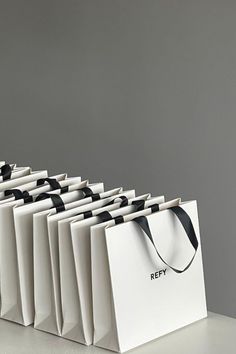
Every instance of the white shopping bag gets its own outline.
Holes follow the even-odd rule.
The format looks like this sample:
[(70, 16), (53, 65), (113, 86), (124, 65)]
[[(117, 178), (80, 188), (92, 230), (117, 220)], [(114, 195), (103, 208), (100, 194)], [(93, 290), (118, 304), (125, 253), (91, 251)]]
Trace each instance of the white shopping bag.
[[(96, 184), (86, 187), (88, 193), (84, 198), (65, 205), (65, 211), (58, 213), (55, 208), (37, 213), (35, 213), (33, 217), (34, 237), (33, 248), (34, 246), (34, 291), (35, 315), (34, 324), (35, 328), (59, 335), (61, 334), (61, 305), (59, 279), (58, 241), (58, 221), (69, 216), (74, 215), (85, 210), (89, 210), (89, 208), (84, 205), (96, 204), (100, 205), (103, 201), (98, 199), (104, 198), (117, 193), (121, 188), (110, 191), (103, 192), (104, 188), (103, 184)], [(41, 277), (42, 271), (47, 276)], [(97, 202), (91, 203), (94, 200), (98, 200)]]
[[(63, 337), (88, 345), (92, 344), (92, 332), (83, 328), (84, 318), (89, 318), (85, 322), (92, 322), (92, 317), (89, 317), (91, 313), (90, 309), (92, 305), (91, 296), (91, 279), (90, 256), (90, 243), (89, 236), (86, 240), (86, 244), (84, 242), (81, 261), (83, 270), (86, 274), (80, 282), (80, 289), (78, 286), (75, 264), (75, 259), (77, 252), (77, 248), (73, 252), (70, 225), (71, 222), (78, 222), (108, 211), (110, 212), (124, 206), (137, 202), (142, 202), (140, 205), (144, 203), (144, 201), (150, 198), (150, 194), (140, 196), (136, 198), (129, 192), (122, 192), (120, 198), (107, 198), (104, 202), (105, 206), (97, 209), (95, 207), (91, 208), (92, 204), (90, 206), (91, 209), (75, 217), (73, 217), (60, 221), (58, 226), (59, 246), (60, 274), (60, 278), (62, 305), (63, 322), (62, 333)], [(80, 300), (80, 295), (83, 291), (87, 294), (81, 297), (87, 297), (87, 303), (81, 307)], [(70, 273), (70, 277), (66, 276)], [(83, 334), (86, 332), (90, 332), (87, 334)]]
[[(124, 217), (125, 224), (116, 225), (112, 220), (103, 227), (98, 225), (91, 228), (92, 279), (93, 293), (94, 344), (115, 351), (124, 352), (203, 318), (207, 316), (201, 249), (196, 201), (181, 203), (165, 203), (159, 207), (160, 211), (152, 212), (158, 209), (149, 209)], [(104, 263), (107, 270), (104, 274), (97, 266)]]
[[(78, 289), (76, 276), (70, 228), (70, 223), (73, 221), (78, 221), (86, 219), (106, 210), (110, 211), (129, 204), (135, 196), (135, 190), (131, 190), (129, 191), (122, 191), (118, 194), (95, 202), (83, 206), (83, 213), (81, 207), (73, 209), (74, 215), (61, 220), (58, 223), (58, 234), (60, 282), (62, 313), (62, 324), (61, 335), (66, 338), (81, 342), (82, 343), (87, 344), (83, 336), (81, 340), (80, 330), (79, 332), (76, 327), (80, 324), (80, 318), (81, 318), (79, 310), (80, 308), (78, 294)], [(87, 269), (88, 275), (90, 278), (90, 262), (87, 262), (89, 265)], [(83, 255), (87, 258), (87, 253)]]
[[(128, 206), (120, 208), (116, 206), (110, 212), (106, 211), (84, 220), (71, 222), (71, 230), (72, 246), (74, 258), (76, 275), (77, 293), (77, 299), (74, 307), (67, 302), (71, 323), (64, 323), (63, 333), (66, 338), (72, 339), (88, 345), (92, 343), (93, 332), (92, 311), (92, 298), (91, 275), (90, 241), (90, 226), (102, 223), (103, 220), (128, 214), (136, 211), (141, 208), (145, 208), (151, 204), (156, 203), (161, 203), (165, 200), (163, 196), (160, 197), (148, 198), (149, 195), (144, 195), (131, 200)], [(97, 271), (103, 272), (102, 267)]]
[[(61, 189), (46, 193), (40, 194), (40, 198), (38, 197), (38, 201), (33, 203), (13, 208), (16, 243), (17, 259), (17, 263), (19, 275), (19, 287), (22, 310), (22, 325), (28, 325), (33, 323), (34, 317), (33, 281), (33, 214), (54, 207), (58, 210), (64, 210), (66, 204), (72, 202), (81, 198), (85, 194), (80, 188), (86, 188), (87, 184), (87, 180), (77, 185), (69, 186), (74, 188), (74, 191), (62, 194), (61, 193)], [(98, 184), (103, 187), (102, 183)]]
[[(23, 183), (36, 180), (38, 178), (43, 178), (47, 177), (47, 172), (46, 170), (33, 172), (31, 170), (29, 167), (24, 168), (20, 168), (20, 170), (17, 170), (16, 174), (13, 179), (5, 179), (5, 177), (9, 178), (9, 166), (10, 168), (10, 175), (11, 173), (11, 169), (14, 168), (15, 164), (9, 165), (7, 165), (7, 169), (5, 169), (6, 164), (3, 164), (0, 168), (4, 167), (3, 172), (4, 176), (5, 175), (4, 179), (0, 184), (0, 201), (5, 198), (4, 190), (5, 192), (5, 190), (13, 188), (22, 183)], [(0, 243), (0, 254), (1, 252), (1, 241)], [(0, 299), (1, 297), (1, 286), (0, 288)], [(0, 270), (0, 280), (1, 278), (1, 268)], [(1, 223), (6, 221), (4, 219)], [(1, 301), (0, 303), (0, 308), (1, 306)], [(24, 176), (22, 177), (19, 176)]]
[[(0, 279), (0, 285), (2, 301), (1, 306), (1, 317), (13, 321), (20, 323), (23, 323), (21, 302), (19, 288), (19, 277), (17, 259), (14, 220), (14, 215), (13, 211), (15, 207), (20, 206), (32, 201), (30, 198), (34, 199), (39, 193), (48, 192), (53, 188), (51, 181), (55, 181), (60, 184), (60, 188), (63, 190), (72, 184), (77, 183), (82, 179), (80, 177), (76, 177), (64, 179), (67, 175), (65, 174), (58, 175), (48, 179), (39, 174), (40, 178), (36, 181), (23, 185), (18, 186), (17, 189), (7, 190), (14, 192), (13, 197), (9, 197), (8, 200), (0, 200), (0, 272), (1, 276)], [(14, 200), (21, 191), (23, 193), (33, 186), (37, 188), (28, 191), (27, 196), (20, 196), (21, 199)], [(47, 184), (43, 185), (42, 186), (42, 182)], [(40, 186), (36, 186), (40, 183)]]

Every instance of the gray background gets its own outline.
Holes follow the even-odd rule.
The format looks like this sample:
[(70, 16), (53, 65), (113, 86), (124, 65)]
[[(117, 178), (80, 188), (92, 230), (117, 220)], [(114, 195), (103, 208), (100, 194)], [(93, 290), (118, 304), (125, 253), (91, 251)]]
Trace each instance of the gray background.
[(95, 181), (104, 181), (108, 188), (114, 186), (135, 187), (140, 193), (149, 191), (156, 195), (164, 193), (169, 197), (181, 196), (186, 199), (198, 199), (203, 248), (208, 305), (211, 310), (236, 317), (236, 279), (235, 190), (236, 156), (235, 152), (236, 102), (236, 1), (226, 1), (110, 0), (90, 1), (54, 0), (0, 0), (0, 142), (1, 158), (22, 165), (32, 165), (35, 169), (48, 168), (51, 173), (68, 171), (70, 175), (81, 175)]

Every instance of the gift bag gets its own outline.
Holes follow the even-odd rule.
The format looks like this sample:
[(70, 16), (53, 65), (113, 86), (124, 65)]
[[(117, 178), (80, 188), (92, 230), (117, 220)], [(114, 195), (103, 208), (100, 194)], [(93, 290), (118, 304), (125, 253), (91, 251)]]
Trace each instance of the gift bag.
[[(74, 305), (67, 302), (69, 314), (71, 323), (65, 321), (63, 328), (63, 335), (67, 338), (75, 340), (88, 345), (92, 343), (93, 330), (92, 315), (92, 297), (91, 274), (90, 240), (90, 227), (92, 226), (117, 217), (134, 212), (137, 210), (143, 209), (153, 203), (161, 203), (165, 200), (163, 196), (151, 198), (147, 195), (143, 195), (129, 201), (128, 205), (119, 209), (119, 205), (112, 208), (115, 209), (109, 212), (107, 210), (103, 211), (96, 215), (81, 221), (71, 222), (71, 232), (72, 244), (75, 266), (77, 290), (77, 301)], [(98, 272), (103, 272), (103, 268), (98, 268)]]
[[(48, 210), (54, 206), (58, 212), (65, 210), (65, 206), (66, 204), (82, 198), (84, 194), (84, 189), (87, 185), (87, 180), (77, 185), (73, 185), (74, 191), (65, 193), (62, 193), (61, 189), (46, 193), (42, 193), (36, 198), (36, 202), (17, 207), (13, 209), (15, 232), (17, 257), (19, 277), (19, 287), (23, 319), (22, 324), (28, 325), (34, 322), (34, 310), (33, 287), (33, 214), (41, 211)], [(103, 183), (99, 183), (100, 188), (103, 188)]]
[[(33, 181), (38, 178), (42, 178), (47, 177), (47, 170), (32, 172), (29, 167), (23, 168), (19, 168), (14, 176), (13, 177), (12, 170), (13, 168), (14, 170), (15, 164), (2, 164), (1, 168), (1, 172), (2, 182), (0, 182), (0, 204), (2, 200), (6, 198), (4, 191), (10, 188), (12, 188), (25, 182)], [(3, 219), (2, 219), (0, 227), (4, 227), (5, 220)], [(1, 234), (0, 237), (0, 256), (2, 252), (1, 249), (2, 246), (1, 241)], [(0, 282), (1, 280), (1, 255), (0, 257)], [(0, 300), (1, 298), (1, 282), (0, 284)], [(0, 302), (0, 311), (1, 309), (1, 300)]]
[[(22, 185), (17, 186), (17, 189), (11, 189), (4, 192), (8, 197), (7, 199), (0, 200), (0, 272), (1, 276), (0, 278), (2, 303), (1, 304), (1, 317), (13, 321), (20, 323), (23, 323), (21, 303), (19, 288), (19, 278), (16, 247), (16, 241), (13, 210), (17, 207), (32, 202), (39, 193), (48, 192), (56, 188), (60, 188), (61, 191), (66, 190), (70, 184), (78, 183), (81, 179), (80, 177), (66, 178), (65, 180), (66, 174), (61, 174), (51, 178), (39, 176), (39, 180)], [(35, 179), (37, 174), (33, 174)]]
[[(80, 324), (80, 319), (81, 317), (78, 291), (78, 287), (75, 269), (74, 256), (70, 228), (70, 223), (73, 221), (83, 220), (96, 215), (106, 210), (110, 211), (129, 204), (135, 196), (135, 190), (131, 190), (129, 191), (119, 191), (121, 193), (89, 204), (83, 207), (83, 212), (77, 208), (77, 213), (70, 217), (59, 221), (58, 226), (59, 252), (60, 286), (61, 294), (62, 316), (62, 336), (85, 344), (92, 344), (85, 341), (83, 336), (81, 340), (81, 330), (77, 331)], [(90, 262), (86, 262), (86, 267), (87, 265), (88, 281), (90, 276)], [(85, 259), (89, 257), (87, 250), (83, 255)], [(67, 277), (69, 273), (71, 277)]]
[[(110, 221), (104, 225), (96, 225), (91, 228), (92, 282), (93, 292), (94, 344), (101, 347), (116, 351), (123, 352), (197, 321), (207, 316), (201, 248), (196, 201), (181, 203), (177, 201), (160, 205), (155, 204), (146, 210)], [(106, 272), (97, 267), (102, 264)]]
[[(104, 188), (103, 184), (91, 184), (84, 188), (84, 198), (65, 204), (65, 210), (58, 213), (57, 209), (55, 208), (37, 213), (35, 213), (33, 218), (34, 236), (34, 292), (35, 314), (34, 324), (35, 328), (39, 329), (59, 335), (61, 334), (61, 305), (59, 281), (58, 239), (58, 221), (69, 216), (83, 211), (88, 203), (90, 206), (92, 200), (98, 200), (98, 204), (102, 203), (102, 198), (115, 194), (120, 191), (120, 187), (111, 191), (103, 192)], [(41, 278), (42, 266), (43, 268), (43, 273), (47, 275)]]

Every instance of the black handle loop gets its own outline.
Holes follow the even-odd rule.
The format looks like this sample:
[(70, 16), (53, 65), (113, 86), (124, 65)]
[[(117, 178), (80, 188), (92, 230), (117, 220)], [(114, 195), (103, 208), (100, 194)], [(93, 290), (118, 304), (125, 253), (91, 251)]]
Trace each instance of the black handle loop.
[(61, 194), (66, 193), (69, 191), (69, 186), (68, 186), (61, 187), (60, 183), (55, 179), (51, 178), (46, 177), (48, 178), (42, 178), (38, 180), (37, 181), (37, 186), (43, 185), (46, 181), (49, 184), (52, 190), (56, 190), (58, 189), (60, 190)]
[(46, 177), (48, 178), (42, 178), (37, 180), (37, 186), (41, 186), (41, 185), (45, 184), (46, 181), (50, 186), (53, 189), (51, 190), (61, 189), (60, 183), (56, 180), (57, 179)]
[(11, 178), (12, 170), (10, 165), (8, 164), (6, 164), (0, 167), (1, 173), (3, 180), (3, 181), (7, 180)]
[(50, 198), (53, 204), (53, 207), (55, 207), (57, 212), (60, 212), (65, 210), (65, 206), (63, 201), (61, 197), (57, 194), (42, 193), (40, 194), (39, 194), (35, 200), (36, 202), (39, 201), (49, 198)]
[(152, 213), (159, 211), (159, 204), (154, 204), (148, 207), (149, 208), (150, 208)]
[(120, 207), (123, 207), (128, 206), (128, 198), (125, 196), (121, 196), (123, 195), (119, 196), (118, 196), (105, 205), (106, 206), (112, 205), (113, 204), (119, 201), (120, 198), (122, 200), (120, 204)]
[(66, 193), (69, 191), (69, 186), (65, 186), (60, 188), (61, 192), (61, 194)]
[(172, 211), (178, 218), (182, 225), (186, 233), (189, 240), (195, 251), (193, 256), (192, 258), (185, 268), (181, 270), (174, 267), (173, 267), (166, 262), (160, 254), (154, 242), (149, 225), (147, 218), (144, 216), (140, 216), (133, 219), (139, 226), (144, 232), (152, 243), (158, 256), (162, 261), (162, 262), (175, 272), (178, 273), (183, 273), (189, 268), (192, 263), (194, 259), (199, 245), (197, 237), (191, 220), (189, 216), (184, 209), (179, 206), (174, 206), (167, 209)]
[(93, 191), (88, 187), (84, 187), (78, 190), (82, 191), (84, 194), (84, 196), (85, 198), (90, 197), (92, 198), (92, 201), (100, 200), (101, 198), (99, 194), (97, 193), (93, 193)]
[(23, 191), (23, 195), (24, 203), (29, 203), (33, 202), (33, 196), (29, 195), (30, 194), (26, 191)]
[(9, 190), (5, 190), (4, 195), (6, 196), (13, 195), (15, 198), (15, 200), (23, 199), (24, 201), (24, 203), (29, 203), (33, 201), (33, 197), (29, 195), (28, 191), (22, 191), (18, 189), (11, 189)]
[(100, 195), (97, 193), (91, 195), (92, 201), (96, 201), (101, 199)]
[(140, 200), (136, 200), (131, 203), (133, 205), (136, 207), (136, 211), (139, 211), (144, 210), (145, 204), (145, 200), (141, 199)]
[(107, 221), (112, 220), (112, 216), (111, 215), (108, 211), (103, 211), (105, 212), (102, 212), (96, 215), (101, 219), (102, 222), (106, 222)]
[(21, 190), (17, 189), (8, 189), (10, 190), (5, 190), (4, 193), (5, 196), (8, 196), (13, 195), (15, 198), (15, 200), (22, 199), (23, 197), (23, 192)]
[(85, 220), (86, 219), (92, 217), (93, 215), (92, 211), (87, 211), (85, 212), (80, 214), (83, 214)]
[(93, 191), (88, 187), (84, 187), (80, 189), (79, 190), (83, 192), (85, 197), (91, 197), (93, 195)]
[(116, 217), (114, 217), (114, 220), (116, 225), (119, 224), (123, 223), (124, 221), (124, 217), (120, 215)]

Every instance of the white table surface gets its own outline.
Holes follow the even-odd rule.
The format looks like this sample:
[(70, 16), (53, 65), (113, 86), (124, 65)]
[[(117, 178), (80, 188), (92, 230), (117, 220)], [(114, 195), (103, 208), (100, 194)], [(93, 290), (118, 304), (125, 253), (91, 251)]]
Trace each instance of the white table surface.
[[(196, 323), (139, 347), (131, 351), (132, 354), (223, 354), (236, 354), (236, 319), (212, 313), (209, 313), (209, 317)], [(102, 354), (115, 353), (92, 346), (89, 347), (36, 330), (31, 327), (24, 327), (4, 320), (0, 320), (0, 354)]]

